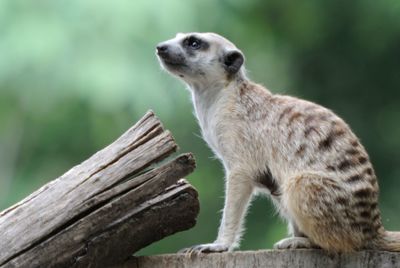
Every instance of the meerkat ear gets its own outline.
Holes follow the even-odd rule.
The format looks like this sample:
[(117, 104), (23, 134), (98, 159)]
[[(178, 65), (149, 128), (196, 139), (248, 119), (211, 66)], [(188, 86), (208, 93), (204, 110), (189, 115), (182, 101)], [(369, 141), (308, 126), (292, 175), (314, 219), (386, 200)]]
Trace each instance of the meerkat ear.
[(244, 62), (244, 58), (243, 54), (239, 51), (238, 50), (234, 50), (226, 53), (224, 56), (223, 62), (225, 70), (230, 74), (234, 74), (238, 72), (243, 64)]

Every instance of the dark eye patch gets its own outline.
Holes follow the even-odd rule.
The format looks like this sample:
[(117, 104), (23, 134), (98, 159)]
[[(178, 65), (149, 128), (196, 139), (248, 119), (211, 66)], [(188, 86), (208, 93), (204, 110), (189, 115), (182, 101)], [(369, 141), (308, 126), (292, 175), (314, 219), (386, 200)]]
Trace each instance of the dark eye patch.
[(208, 43), (200, 39), (195, 36), (190, 36), (183, 40), (183, 46), (188, 49), (191, 50), (207, 49), (208, 47)]
[(198, 50), (201, 46), (201, 40), (195, 37), (189, 37), (187, 43), (188, 47), (189, 47), (196, 50), (197, 48)]

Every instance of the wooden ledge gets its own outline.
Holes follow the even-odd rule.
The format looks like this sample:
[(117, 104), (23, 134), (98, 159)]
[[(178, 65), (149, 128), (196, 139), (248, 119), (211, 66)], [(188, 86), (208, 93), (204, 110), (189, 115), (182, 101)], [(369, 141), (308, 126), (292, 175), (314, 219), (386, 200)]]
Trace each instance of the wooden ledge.
[(234, 268), (261, 267), (266, 268), (289, 267), (302, 267), (306, 268), (310, 267), (333, 268), (341, 267), (350, 268), (375, 268), (380, 267), (391, 268), (400, 267), (400, 253), (379, 251), (363, 251), (351, 254), (345, 254), (332, 256), (321, 250), (297, 249), (299, 250), (271, 250), (249, 251), (240, 251), (228, 253), (220, 253), (193, 255), (190, 257), (183, 254), (173, 254), (150, 256), (145, 256), (133, 257), (122, 265), (117, 267), (124, 268), (164, 268), (168, 267), (181, 268)]

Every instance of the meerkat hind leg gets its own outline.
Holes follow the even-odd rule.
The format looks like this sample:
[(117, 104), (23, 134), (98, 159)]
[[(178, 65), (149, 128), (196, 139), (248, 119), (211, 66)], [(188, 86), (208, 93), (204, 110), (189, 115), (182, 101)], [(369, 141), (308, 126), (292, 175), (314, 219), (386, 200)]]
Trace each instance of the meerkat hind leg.
[[(353, 196), (339, 182), (331, 178), (322, 176), (318, 174), (299, 174), (291, 179), (283, 186), (284, 190), (283, 202), (291, 218), (293, 218), (300, 230), (314, 243), (326, 250), (334, 252), (350, 252), (362, 247), (363, 235), (361, 230), (352, 227), (357, 214), (349, 208), (345, 207), (348, 201)], [(337, 200), (342, 200), (339, 206)], [(290, 244), (288, 241), (281, 244)]]

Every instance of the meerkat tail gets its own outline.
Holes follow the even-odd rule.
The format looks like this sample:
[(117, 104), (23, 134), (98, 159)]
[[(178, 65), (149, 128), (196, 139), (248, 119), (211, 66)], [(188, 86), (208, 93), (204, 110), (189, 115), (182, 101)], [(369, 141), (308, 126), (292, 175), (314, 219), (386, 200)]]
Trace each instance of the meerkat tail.
[(383, 235), (381, 238), (379, 243), (377, 247), (379, 250), (390, 251), (400, 252), (400, 232), (384, 231)]

